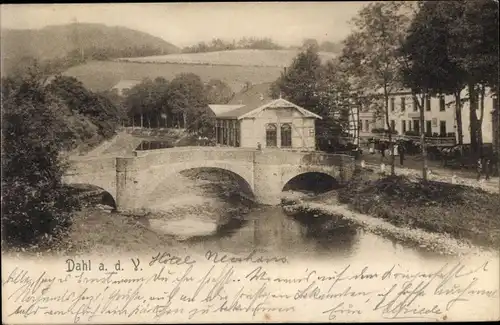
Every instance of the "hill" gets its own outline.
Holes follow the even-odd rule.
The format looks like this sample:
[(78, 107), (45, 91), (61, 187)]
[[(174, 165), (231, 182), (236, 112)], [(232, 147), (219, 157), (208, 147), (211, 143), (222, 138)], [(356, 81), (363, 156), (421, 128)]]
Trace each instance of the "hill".
[[(198, 53), (185, 53), (129, 58), (121, 58), (116, 60), (119, 61), (145, 63), (167, 63), (190, 64), (200, 64), (242, 66), (269, 67), (286, 67), (290, 65), (299, 52), (299, 50), (268, 50), (246, 49)], [(320, 56), (323, 62), (333, 59), (337, 56), (335, 53), (327, 52), (319, 52)]]
[(231, 87), (234, 92), (238, 92), (244, 87), (246, 83), (257, 84), (275, 81), (281, 74), (284, 68), (278, 67), (229, 66), (223, 65), (207, 65), (160, 63), (138, 63), (103, 61), (93, 61), (84, 64), (72, 67), (64, 72), (63, 75), (75, 77), (79, 80), (89, 89), (96, 91), (103, 91), (111, 88), (121, 80), (141, 80), (145, 78), (150, 78), (163, 77), (170, 80), (180, 73), (196, 73), (205, 83), (212, 79), (218, 79), (224, 81)]
[(149, 53), (162, 54), (178, 53), (180, 49), (174, 45), (162, 39), (143, 32), (123, 27), (108, 26), (101, 24), (75, 23), (66, 25), (48, 26), (41, 29), (33, 30), (1, 29), (1, 37), (2, 49), (1, 55), (5, 65), (14, 64), (14, 61), (26, 57), (31, 57), (41, 60), (47, 60), (65, 57), (73, 51), (83, 48), (85, 50), (105, 49), (109, 51), (125, 51), (130, 48), (147, 49)]

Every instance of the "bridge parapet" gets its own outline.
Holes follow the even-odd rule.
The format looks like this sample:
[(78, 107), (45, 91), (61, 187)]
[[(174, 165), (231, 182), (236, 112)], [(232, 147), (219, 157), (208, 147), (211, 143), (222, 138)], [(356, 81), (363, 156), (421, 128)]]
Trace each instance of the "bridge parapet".
[(115, 170), (116, 166), (116, 156), (109, 156), (107, 157), (94, 157), (86, 159), (72, 159), (68, 161), (68, 170), (66, 171), (66, 175), (79, 174), (83, 174), (87, 173), (89, 174), (96, 173), (107, 172), (111, 170)]
[(170, 164), (185, 162), (218, 160), (219, 161), (236, 161), (253, 162), (255, 150), (247, 149), (241, 149), (237, 150), (229, 148), (203, 147), (179, 147), (182, 149), (170, 148), (155, 150), (149, 150), (145, 152), (136, 151), (137, 153), (138, 162), (145, 166), (150, 166)]
[(255, 161), (256, 163), (277, 165), (317, 165), (340, 166), (353, 162), (353, 157), (341, 154), (329, 154), (321, 152), (311, 152), (289, 151), (279, 151), (281, 150), (269, 151), (265, 150), (257, 153)]

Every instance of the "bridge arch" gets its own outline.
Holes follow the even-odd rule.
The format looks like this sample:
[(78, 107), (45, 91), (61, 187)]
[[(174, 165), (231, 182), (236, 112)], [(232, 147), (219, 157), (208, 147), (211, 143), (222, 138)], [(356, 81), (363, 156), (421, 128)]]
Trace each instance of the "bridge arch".
[(286, 181), (283, 185), (282, 191), (304, 191), (320, 193), (328, 191), (337, 188), (340, 184), (339, 180), (335, 177), (333, 173), (327, 173), (323, 171), (306, 171), (298, 174), (292, 177)]
[(77, 197), (84, 200), (89, 197), (94, 197), (101, 196), (97, 201), (93, 203), (99, 204), (106, 205), (116, 209), (117, 207), (116, 199), (111, 192), (104, 188), (94, 184), (86, 183), (69, 183), (67, 185)]
[(149, 201), (149, 197), (156, 191), (161, 184), (169, 181), (169, 179), (173, 179), (174, 176), (193, 169), (207, 168), (223, 170), (234, 176), (239, 185), (247, 192), (251, 199), (255, 198), (253, 183), (253, 165), (250, 163), (243, 163), (232, 161), (212, 161), (207, 160), (203, 161), (198, 161), (178, 163), (159, 166), (151, 167), (146, 170), (141, 172), (139, 178), (139, 184), (137, 193), (139, 193), (139, 204)]

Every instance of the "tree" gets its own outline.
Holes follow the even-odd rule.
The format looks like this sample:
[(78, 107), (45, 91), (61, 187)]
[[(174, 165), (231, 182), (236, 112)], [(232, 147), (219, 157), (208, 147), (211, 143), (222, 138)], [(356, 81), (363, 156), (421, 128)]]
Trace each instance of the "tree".
[(85, 116), (94, 124), (97, 126), (99, 135), (105, 138), (109, 138), (113, 136), (120, 122), (120, 117), (118, 109), (111, 101), (102, 95), (94, 93), (85, 88), (83, 84), (74, 77), (60, 76), (54, 78), (46, 87), (48, 92), (62, 100), (69, 108), (72, 111)]
[(340, 136), (346, 129), (348, 118), (348, 83), (345, 75), (341, 74), (336, 63), (332, 61), (325, 65), (322, 65), (316, 47), (310, 47), (298, 54), (288, 69), (271, 86), (271, 96), (274, 98), (282, 97), (321, 116), (324, 119), (316, 121), (316, 137), (320, 141)]
[(285, 98), (298, 105), (316, 113), (318, 108), (319, 99), (318, 95), (319, 87), (319, 82), (322, 72), (321, 60), (316, 49), (311, 47), (297, 55), (294, 59), (291, 65), (271, 86), (271, 96), (278, 99), (280, 93)]
[[(60, 238), (71, 224), (71, 212), (78, 207), (78, 203), (71, 196), (68, 189), (63, 186), (61, 178), (64, 172), (64, 163), (61, 159), (59, 154), (64, 145), (61, 140), (63, 136), (64, 122), (58, 117), (59, 107), (62, 103), (47, 91), (39, 78), (26, 77), (22, 81), (16, 82), (2, 81), (2, 132), (2, 229), (3, 239), (9, 244), (14, 246), (38, 244), (42, 238), (50, 237)], [(9, 89), (4, 88), (5, 83), (9, 84)]]
[[(441, 13), (439, 8), (442, 4), (438, 2), (424, 2), (419, 5), (419, 10), (413, 19), (407, 34), (400, 47), (401, 70), (404, 86), (411, 89), (413, 99), (417, 105), (420, 115), (421, 138), (423, 159), (423, 179), (427, 180), (427, 168), (424, 123), (424, 112), (425, 98), (436, 94), (453, 93), (458, 97), (456, 112), (459, 125), (461, 120), (460, 99), (461, 88), (463, 84), (460, 70), (450, 59), (447, 52), (447, 20)], [(458, 133), (461, 134), (461, 126)]]
[(196, 116), (195, 112), (197, 112), (199, 108), (205, 108), (207, 104), (204, 85), (199, 76), (192, 73), (181, 73), (174, 78), (170, 83), (169, 105), (171, 108), (173, 113), (176, 113), (182, 116), (183, 123), (182, 124), (184, 128), (188, 128), (188, 123), (196, 121)]
[(224, 82), (218, 79), (211, 79), (205, 86), (205, 91), (208, 103), (213, 104), (227, 104), (231, 100), (234, 95), (234, 93), (230, 87)]
[[(408, 15), (404, 12), (406, 5), (401, 2), (378, 2), (366, 5), (359, 11), (358, 16), (353, 19), (355, 29), (347, 39), (345, 43), (345, 50), (343, 50), (342, 59), (346, 64), (350, 65), (351, 74), (353, 78), (359, 79), (358, 83), (364, 85), (370, 89), (372, 93), (381, 92), (383, 99), (383, 111), (389, 139), (391, 152), (393, 152), (392, 133), (392, 127), (389, 120), (389, 94), (401, 86), (400, 73), (400, 61), (398, 57), (399, 46), (409, 23)], [(391, 174), (395, 175), (394, 156), (391, 153)]]
[(498, 89), (498, 55), (499, 49), (498, 2), (493, 0), (480, 0), (478, 1), (454, 1), (451, 5), (444, 7), (444, 13), (448, 15), (453, 14), (448, 21), (449, 40), (448, 45), (448, 50), (451, 59), (463, 72), (469, 95), (470, 113), (471, 145), (475, 153), (479, 155), (482, 141), (481, 129), (483, 111), (478, 119), (476, 112), (479, 106), (483, 107), (484, 95), (485, 88)]

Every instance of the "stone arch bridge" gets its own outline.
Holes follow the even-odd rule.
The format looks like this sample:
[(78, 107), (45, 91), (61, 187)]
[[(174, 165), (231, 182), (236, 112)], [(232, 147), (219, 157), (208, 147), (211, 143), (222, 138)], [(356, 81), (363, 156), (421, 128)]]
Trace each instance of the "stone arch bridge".
[(284, 186), (293, 178), (304, 173), (317, 172), (329, 175), (341, 183), (348, 181), (352, 177), (354, 169), (354, 160), (352, 156), (337, 154), (329, 154), (318, 152), (303, 152), (279, 150), (257, 150), (238, 148), (197, 147), (180, 147), (143, 151), (136, 151), (129, 157), (104, 156), (95, 158), (83, 158), (72, 160), (70, 166), (63, 179), (66, 184), (82, 183), (95, 185), (110, 193), (115, 200), (117, 210), (130, 210), (142, 208), (143, 198), (152, 193), (160, 183), (169, 181), (169, 177), (174, 173), (193, 168), (208, 167), (224, 169), (237, 175), (241, 184), (252, 190), (256, 202), (264, 204), (275, 205), (280, 203), (281, 195)]

